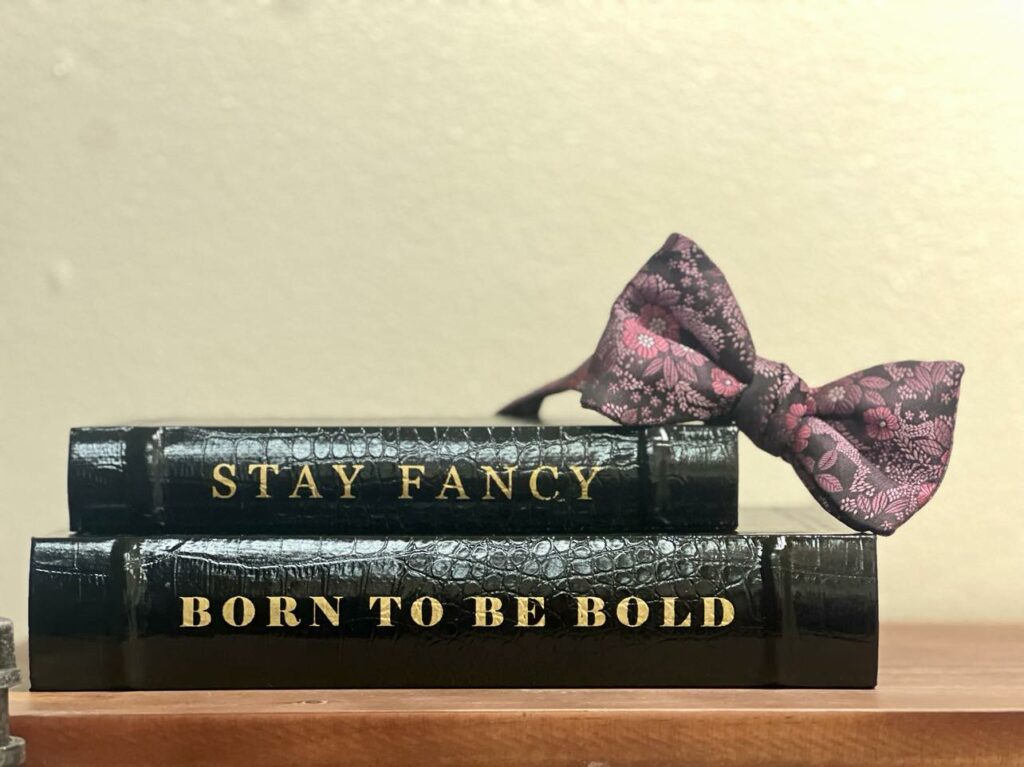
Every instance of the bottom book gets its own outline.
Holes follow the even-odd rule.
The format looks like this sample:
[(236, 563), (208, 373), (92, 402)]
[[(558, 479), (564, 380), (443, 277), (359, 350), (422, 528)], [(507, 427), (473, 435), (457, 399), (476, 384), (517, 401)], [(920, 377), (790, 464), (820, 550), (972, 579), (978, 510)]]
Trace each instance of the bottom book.
[(876, 681), (878, 624), (875, 538), (865, 534), (739, 534), (715, 535), (643, 535), (483, 538), (78, 537), (34, 540), (30, 584), (31, 681), (33, 690), (138, 690), (230, 688), (381, 687), (647, 687), (730, 686), (873, 687)]

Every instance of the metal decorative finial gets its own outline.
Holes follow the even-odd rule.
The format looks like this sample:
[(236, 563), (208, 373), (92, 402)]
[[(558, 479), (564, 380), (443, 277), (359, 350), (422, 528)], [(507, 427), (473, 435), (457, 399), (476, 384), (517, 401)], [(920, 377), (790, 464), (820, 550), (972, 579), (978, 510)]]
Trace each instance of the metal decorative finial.
[(13, 623), (8, 619), (0, 617), (0, 767), (17, 767), (25, 762), (25, 743), (23, 739), (11, 735), (9, 725), (9, 705), (8, 692), (10, 688), (20, 683), (21, 679), (16, 663), (14, 648)]

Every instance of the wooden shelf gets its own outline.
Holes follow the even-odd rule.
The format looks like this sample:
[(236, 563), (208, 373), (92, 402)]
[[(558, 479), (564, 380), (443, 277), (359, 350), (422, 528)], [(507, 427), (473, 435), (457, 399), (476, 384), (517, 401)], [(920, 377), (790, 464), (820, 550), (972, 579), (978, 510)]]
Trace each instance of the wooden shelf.
[(1024, 626), (936, 626), (883, 626), (879, 686), (873, 691), (779, 690), (334, 690), (111, 693), (12, 693), (12, 731), (28, 740), (29, 766), (70, 765), (332, 765), (387, 767), (391, 765), (528, 765), (597, 767), (682, 764), (734, 765), (989, 764), (1024, 764)]

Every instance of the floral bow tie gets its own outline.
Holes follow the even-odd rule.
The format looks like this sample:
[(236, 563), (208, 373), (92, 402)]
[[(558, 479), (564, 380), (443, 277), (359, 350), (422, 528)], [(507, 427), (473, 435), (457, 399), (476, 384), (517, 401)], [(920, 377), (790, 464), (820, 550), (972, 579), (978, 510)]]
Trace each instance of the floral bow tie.
[(784, 364), (757, 357), (744, 317), (723, 274), (693, 241), (673, 234), (619, 295), (595, 353), (575, 371), (507, 405), (500, 414), (535, 417), (545, 396), (572, 388), (582, 392), (582, 404), (624, 424), (653, 425), (696, 420), (709, 421), (732, 420), (759, 447), (788, 461), (821, 506), (852, 528), (888, 535), (905, 522), (930, 499), (944, 476), (949, 461), (963, 365), (950, 361), (906, 361), (879, 365), (813, 389)]

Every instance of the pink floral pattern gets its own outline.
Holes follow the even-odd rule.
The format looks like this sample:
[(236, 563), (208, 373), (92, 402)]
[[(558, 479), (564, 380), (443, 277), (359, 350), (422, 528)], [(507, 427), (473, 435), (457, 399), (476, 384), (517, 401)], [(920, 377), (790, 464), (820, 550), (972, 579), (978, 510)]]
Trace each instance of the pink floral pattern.
[(900, 427), (900, 422), (897, 416), (887, 407), (879, 406), (870, 409), (864, 412), (863, 419), (866, 433), (871, 439), (882, 441), (892, 439)]
[(743, 387), (735, 377), (718, 368), (714, 368), (711, 372), (711, 380), (712, 390), (717, 394), (724, 397), (733, 397), (741, 392)]
[(963, 365), (950, 361), (905, 361), (876, 366), (813, 389), (783, 364), (758, 357), (741, 311), (723, 274), (696, 244), (681, 235), (672, 235), (618, 296), (595, 353), (575, 371), (507, 405), (501, 413), (535, 417), (545, 396), (568, 389), (579, 389), (583, 404), (623, 424), (650, 425), (696, 420), (732, 419), (757, 446), (789, 462), (810, 492), (826, 510), (855, 529), (890, 535), (932, 498), (948, 467)]
[(668, 343), (662, 335), (644, 325), (642, 318), (630, 317), (623, 322), (622, 342), (627, 349), (641, 359), (651, 359), (668, 348)]
[(820, 413), (824, 415), (850, 415), (862, 397), (862, 390), (854, 383), (837, 382), (823, 387), (817, 400)]

